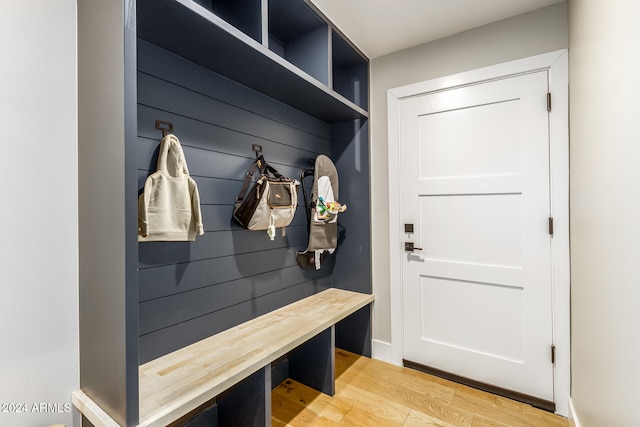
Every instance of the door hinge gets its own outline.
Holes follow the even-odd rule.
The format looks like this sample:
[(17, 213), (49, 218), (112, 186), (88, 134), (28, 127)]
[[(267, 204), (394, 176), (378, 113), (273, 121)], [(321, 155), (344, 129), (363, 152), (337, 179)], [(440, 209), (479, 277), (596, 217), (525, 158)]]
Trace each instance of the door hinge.
[(550, 112), (551, 110), (551, 94), (549, 91), (547, 94), (547, 111)]
[(556, 349), (555, 345), (551, 345), (551, 363), (554, 364), (556, 363)]
[(554, 225), (553, 218), (551, 217), (549, 217), (548, 222), (548, 229), (549, 235), (553, 236), (554, 232)]

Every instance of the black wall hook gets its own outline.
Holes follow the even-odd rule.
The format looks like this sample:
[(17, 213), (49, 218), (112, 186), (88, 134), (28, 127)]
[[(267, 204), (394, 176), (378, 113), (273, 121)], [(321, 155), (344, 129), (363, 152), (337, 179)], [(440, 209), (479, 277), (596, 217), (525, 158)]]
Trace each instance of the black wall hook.
[(252, 151), (256, 152), (255, 153), (256, 158), (259, 158), (260, 155), (262, 155), (262, 146), (257, 144), (252, 144)]
[(166, 137), (168, 133), (173, 133), (174, 129), (174, 125), (172, 123), (166, 122), (159, 120), (155, 120), (155, 128), (162, 131), (163, 137)]

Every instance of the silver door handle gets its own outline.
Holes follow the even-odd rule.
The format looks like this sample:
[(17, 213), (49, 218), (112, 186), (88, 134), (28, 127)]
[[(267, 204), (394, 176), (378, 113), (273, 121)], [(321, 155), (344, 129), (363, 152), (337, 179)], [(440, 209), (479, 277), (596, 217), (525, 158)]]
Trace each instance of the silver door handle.
[(413, 242), (405, 242), (405, 251), (408, 252), (412, 252), (417, 250), (420, 251), (424, 249), (417, 247), (415, 247)]

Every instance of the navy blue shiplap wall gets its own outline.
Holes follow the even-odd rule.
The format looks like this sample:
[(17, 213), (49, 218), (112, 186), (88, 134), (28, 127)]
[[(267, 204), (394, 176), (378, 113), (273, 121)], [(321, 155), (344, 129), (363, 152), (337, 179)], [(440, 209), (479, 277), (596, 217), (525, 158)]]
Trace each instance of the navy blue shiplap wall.
[(205, 234), (197, 237), (195, 242), (147, 242), (139, 244), (139, 362), (143, 363), (272, 310), (330, 287), (333, 263), (329, 262), (319, 271), (302, 270), (296, 263), (295, 252), (305, 248), (307, 241), (306, 219), (301, 192), (298, 211), (284, 238), (279, 233), (275, 241), (270, 241), (265, 232), (252, 232), (240, 228), (231, 219), (234, 200), (242, 186), (245, 174), (254, 159), (251, 144), (261, 144), (267, 160), (284, 175), (297, 178), (301, 169), (309, 166), (307, 160), (321, 154), (331, 155), (331, 125), (282, 104), (140, 40), (138, 47), (138, 139), (136, 148), (139, 189), (143, 187), (145, 178), (155, 171), (161, 132), (155, 129), (155, 119), (174, 123), (174, 134), (180, 139), (191, 175), (198, 184)]
[[(332, 287), (371, 294), (370, 215), (377, 210), (371, 207), (369, 193), (369, 143), (368, 126), (366, 121), (354, 120), (356, 121), (336, 123), (332, 127), (332, 156), (340, 177), (340, 200), (347, 204), (348, 210), (340, 216), (339, 229), (339, 245), (335, 254), (332, 281)], [(371, 306), (366, 306), (336, 325), (336, 346), (343, 349), (370, 357), (372, 352), (371, 343)]]

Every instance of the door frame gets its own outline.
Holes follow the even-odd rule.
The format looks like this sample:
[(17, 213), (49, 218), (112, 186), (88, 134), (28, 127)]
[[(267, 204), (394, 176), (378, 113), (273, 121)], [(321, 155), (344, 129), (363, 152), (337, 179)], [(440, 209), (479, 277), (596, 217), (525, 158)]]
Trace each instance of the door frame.
[[(550, 149), (550, 196), (551, 214), (554, 220), (553, 236), (551, 240), (552, 272), (553, 342), (556, 348), (556, 355), (554, 375), (554, 401), (556, 405), (556, 413), (567, 417), (570, 392), (570, 269), (569, 246), (569, 141), (568, 118), (568, 51), (564, 49), (556, 51), (417, 83), (391, 89), (387, 91), (389, 189), (397, 189), (400, 185), (400, 167), (399, 104), (402, 99), (458, 87), (470, 85), (536, 71), (547, 70), (549, 74), (549, 91), (552, 95), (552, 108), (549, 114)], [(401, 366), (403, 357), (402, 281), (403, 231), (401, 224), (399, 191), (389, 191), (390, 289), (391, 331), (391, 363)]]

